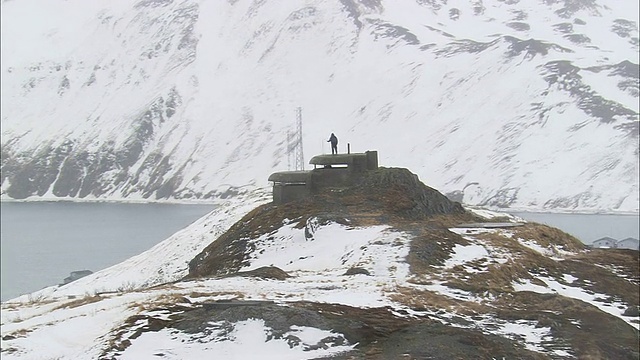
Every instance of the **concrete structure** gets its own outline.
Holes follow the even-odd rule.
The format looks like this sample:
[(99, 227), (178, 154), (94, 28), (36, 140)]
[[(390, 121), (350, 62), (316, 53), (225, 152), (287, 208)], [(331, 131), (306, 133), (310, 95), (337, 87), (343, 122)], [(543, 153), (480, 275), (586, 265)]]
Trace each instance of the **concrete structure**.
[(368, 152), (362, 153), (327, 155), (319, 155), (312, 158), (309, 163), (314, 165), (314, 169), (310, 171), (295, 171), (279, 172), (271, 174), (268, 180), (273, 182), (273, 202), (276, 204), (283, 204), (292, 201), (308, 197), (316, 191), (324, 188), (335, 187), (347, 187), (353, 184), (367, 171), (378, 169), (378, 162), (377, 151), (366, 151)]
[(311, 184), (310, 177), (311, 171), (289, 171), (273, 173), (268, 179), (268, 180), (273, 182), (273, 202), (276, 204), (281, 204), (285, 203), (310, 196), (311, 192), (310, 185)]

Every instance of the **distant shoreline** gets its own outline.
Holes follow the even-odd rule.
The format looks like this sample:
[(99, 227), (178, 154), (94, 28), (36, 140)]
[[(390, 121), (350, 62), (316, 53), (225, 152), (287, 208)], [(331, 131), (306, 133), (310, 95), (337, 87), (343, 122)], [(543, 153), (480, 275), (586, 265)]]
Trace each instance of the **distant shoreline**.
[(605, 215), (628, 216), (640, 216), (640, 212), (626, 211), (618, 211), (612, 210), (608, 211), (602, 210), (577, 210), (555, 209), (544, 209), (522, 208), (505, 208), (483, 207), (472, 205), (462, 205), (466, 208), (477, 208), (490, 210), (495, 212), (511, 214), (516, 213), (541, 214), (569, 214), (592, 215)]
[[(77, 203), (110, 203), (143, 204), (165, 204), (188, 205), (218, 205), (229, 199), (203, 200), (191, 200), (185, 199), (179, 200), (175, 199), (161, 200), (137, 199), (88, 199), (66, 198), (57, 199), (53, 198), (38, 198), (38, 197), (23, 199), (16, 199), (5, 197), (0, 197), (0, 203), (39, 203), (54, 202)], [(569, 214), (592, 215), (640, 216), (640, 212), (626, 211), (620, 211), (590, 210), (586, 209), (578, 210), (556, 209), (515, 208), (505, 208), (483, 207), (472, 205), (462, 204), (466, 208), (475, 208), (484, 209), (496, 212), (510, 214), (517, 213), (540, 214)]]
[(1, 198), (0, 203), (111, 203), (134, 204), (150, 204), (195, 205), (217, 205), (225, 201), (225, 199), (211, 200), (144, 200), (122, 199), (54, 199), (48, 198), (26, 199), (20, 199), (20, 200), (8, 198)]

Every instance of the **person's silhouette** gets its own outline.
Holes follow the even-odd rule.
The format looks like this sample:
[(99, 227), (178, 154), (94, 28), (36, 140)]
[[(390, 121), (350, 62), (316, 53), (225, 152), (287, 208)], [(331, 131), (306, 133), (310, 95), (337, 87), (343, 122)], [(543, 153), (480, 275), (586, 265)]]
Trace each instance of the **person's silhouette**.
[(326, 141), (331, 143), (331, 146), (332, 154), (337, 154), (338, 152), (337, 148), (338, 140), (334, 133), (331, 133), (331, 135), (328, 141)]

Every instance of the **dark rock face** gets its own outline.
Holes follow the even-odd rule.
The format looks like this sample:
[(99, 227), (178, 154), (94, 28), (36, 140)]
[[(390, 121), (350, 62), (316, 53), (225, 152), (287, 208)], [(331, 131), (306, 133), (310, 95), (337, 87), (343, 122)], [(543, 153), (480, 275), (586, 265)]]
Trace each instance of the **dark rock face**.
[(528, 23), (522, 22), (511, 22), (506, 25), (513, 29), (519, 31), (526, 31), (530, 30), (530, 26)]
[(460, 40), (454, 41), (443, 47), (439, 49), (435, 50), (435, 55), (443, 57), (450, 57), (456, 54), (461, 53), (479, 53), (488, 49), (494, 46), (499, 43), (499, 40), (495, 40), (491, 42), (484, 43), (466, 39), (464, 40)]
[(290, 277), (286, 272), (281, 269), (277, 267), (271, 266), (261, 267), (257, 269), (249, 271), (244, 272), (240, 272), (230, 275), (231, 276), (254, 277), (263, 279), (267, 279), (284, 280)]
[[(183, 102), (175, 89), (171, 89), (166, 98), (160, 97), (154, 102), (138, 117), (132, 120), (129, 136), (121, 145), (107, 140), (96, 150), (87, 150), (87, 139), (67, 139), (57, 145), (53, 140), (32, 150), (24, 151), (14, 151), (11, 141), (2, 147), (2, 183), (8, 180), (7, 195), (15, 199), (23, 199), (33, 196), (41, 196), (50, 191), (57, 197), (71, 197), (84, 198), (91, 195), (98, 197), (120, 191), (125, 196), (134, 193), (140, 193), (143, 198), (167, 198), (174, 196), (181, 181), (181, 171), (185, 164), (178, 166), (171, 161), (171, 154), (163, 154), (159, 151), (149, 151), (159, 127), (168, 121)], [(143, 162), (134, 173), (130, 169), (139, 162)], [(142, 181), (143, 173), (146, 180)]]
[(416, 35), (412, 33), (407, 29), (403, 27), (391, 24), (377, 20), (370, 20), (375, 29), (374, 34), (376, 38), (383, 37), (393, 39), (397, 39), (403, 41), (407, 44), (412, 45), (419, 45), (420, 43)]
[[(184, 105), (181, 95), (173, 85), (167, 85), (150, 98), (136, 99), (141, 104), (151, 104), (130, 119), (128, 128), (115, 131), (106, 126), (103, 132), (110, 135), (99, 134), (98, 139), (86, 139), (84, 135), (60, 134), (65, 140), (52, 137), (43, 143), (30, 148), (16, 147), (20, 139), (12, 139), (2, 144), (2, 185), (8, 180), (9, 185), (2, 188), (10, 198), (20, 199), (52, 193), (56, 197), (84, 198), (89, 196), (102, 197), (113, 195), (120, 197), (136, 194), (144, 198), (167, 198), (175, 195), (182, 176), (174, 169), (181, 169), (185, 165), (173, 163), (171, 150), (163, 149), (151, 140), (157, 139), (160, 127), (175, 119), (175, 114)], [(199, 37), (193, 32), (199, 16), (199, 5), (195, 3), (177, 7), (170, 7), (174, 2), (170, 0), (142, 0), (133, 5), (140, 15), (129, 26), (139, 28), (132, 31), (133, 38), (154, 28), (158, 30), (150, 39), (148, 46), (130, 50), (140, 51), (139, 58), (141, 62), (163, 57), (169, 59), (166, 65), (174, 70), (188, 67), (195, 59)], [(50, 61), (32, 64), (27, 69), (32, 76), (24, 83), (23, 90), (27, 94), (47, 79), (54, 77), (57, 82), (55, 90), (60, 98), (71, 96), (81, 87), (104, 87), (106, 78), (115, 76), (115, 65), (125, 72), (129, 71), (126, 84), (135, 81), (135, 85), (149, 78), (145, 64), (135, 65), (130, 69), (118, 59), (109, 59), (93, 64), (70, 60), (63, 64)], [(161, 18), (152, 18), (153, 8), (166, 8), (165, 16)], [(93, 68), (84, 81), (74, 80), (86, 67)], [(145, 165), (135, 173), (130, 169), (142, 161)], [(83, 120), (70, 117), (69, 121), (81, 124)], [(114, 137), (126, 139), (116, 143)], [(102, 141), (99, 145), (92, 144), (94, 140)], [(163, 153), (162, 157), (156, 158), (156, 153)], [(204, 194), (191, 194), (193, 198)], [(152, 27), (162, 22), (162, 27)], [(103, 24), (111, 20), (104, 18)]]
[(347, 270), (344, 275), (346, 276), (357, 275), (370, 275), (369, 271), (363, 268), (356, 267), (352, 267)]
[(532, 58), (538, 55), (547, 55), (552, 50), (560, 52), (571, 52), (571, 51), (556, 44), (546, 42), (534, 39), (523, 40), (509, 36), (505, 36), (504, 39), (510, 44), (509, 49), (508, 56), (513, 57), (526, 53), (525, 54), (527, 58)]
[(421, 182), (417, 176), (406, 169), (398, 168), (380, 168), (368, 173), (357, 186), (350, 190), (355, 195), (359, 194), (392, 206), (394, 213), (413, 219), (423, 219), (434, 215), (453, 214), (464, 214), (465, 212), (460, 203), (453, 202), (436, 190), (427, 186)]
[(555, 11), (557, 15), (563, 18), (570, 18), (578, 12), (582, 10), (588, 11), (595, 14), (599, 14), (598, 10), (600, 6), (599, 6), (595, 0), (582, 0), (578, 1), (572, 0), (545, 0), (546, 5), (554, 5), (558, 4), (562, 7)]
[[(549, 84), (550, 87), (554, 87), (567, 92), (576, 99), (577, 106), (587, 114), (599, 119), (605, 123), (615, 122), (617, 118), (627, 119), (629, 121), (635, 121), (638, 114), (634, 111), (616, 102), (606, 99), (599, 95), (587, 85), (583, 83), (580, 73), (582, 69), (567, 61), (560, 60), (548, 62), (545, 66), (545, 79)], [(619, 74), (632, 74), (637, 71), (637, 64), (634, 71), (634, 65), (626, 62), (615, 67)]]

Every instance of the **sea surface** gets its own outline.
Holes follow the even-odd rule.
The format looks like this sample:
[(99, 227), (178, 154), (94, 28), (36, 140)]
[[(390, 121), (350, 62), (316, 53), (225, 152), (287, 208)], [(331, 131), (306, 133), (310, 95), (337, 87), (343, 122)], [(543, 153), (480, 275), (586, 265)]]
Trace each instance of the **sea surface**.
[[(214, 205), (102, 203), (48, 202), (1, 202), (0, 207), (1, 281), (1, 297), (3, 301), (53, 285), (60, 284), (72, 271), (83, 270), (98, 271), (116, 264), (149, 249), (214, 209)], [(638, 215), (523, 213), (512, 213), (526, 220), (542, 223), (559, 228), (573, 235), (588, 245), (605, 235), (619, 240), (629, 237), (640, 238), (640, 220)]]
[(594, 241), (604, 237), (609, 237), (620, 240), (631, 237), (631, 238), (640, 239), (640, 219), (639, 215), (619, 215), (597, 214), (551, 213), (519, 212), (510, 213), (529, 221), (540, 223), (558, 228), (572, 235), (580, 240), (584, 243), (590, 245)]
[(1, 285), (1, 300), (3, 301), (53, 285), (60, 284), (72, 271), (83, 270), (98, 271), (119, 263), (150, 248), (214, 209), (215, 205), (103, 203), (50, 202), (0, 202)]

